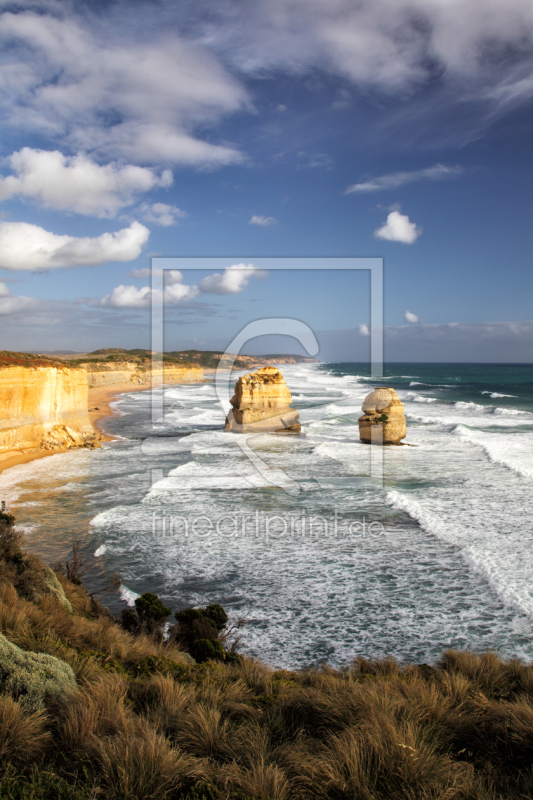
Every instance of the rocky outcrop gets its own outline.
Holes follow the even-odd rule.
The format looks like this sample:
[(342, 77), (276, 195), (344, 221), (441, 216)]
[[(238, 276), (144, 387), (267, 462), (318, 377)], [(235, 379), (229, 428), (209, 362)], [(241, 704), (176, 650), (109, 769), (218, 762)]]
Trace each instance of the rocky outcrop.
[(280, 371), (276, 367), (268, 366), (239, 378), (235, 387), (235, 393), (231, 400), (232, 409), (226, 419), (225, 429), (234, 432), (246, 433), (251, 432), (283, 432), (298, 433), (301, 429), (298, 412), (290, 407), (292, 400), (291, 394)]
[(89, 388), (118, 385), (130, 383), (137, 385), (148, 385), (152, 383), (179, 383), (200, 382), (204, 380), (204, 373), (202, 367), (194, 365), (182, 366), (166, 365), (162, 368), (153, 369), (132, 361), (104, 363), (84, 362), (79, 366), (86, 370)]
[(10, 694), (29, 710), (34, 711), (44, 709), (46, 700), (57, 700), (68, 691), (76, 688), (76, 680), (73, 670), (65, 661), (47, 654), (24, 651), (0, 634), (0, 693), (5, 694)]
[(394, 389), (390, 388), (377, 388), (366, 397), (361, 408), (365, 414), (359, 418), (359, 429), (361, 441), (374, 444), (400, 444), (407, 434), (406, 420), (403, 405)]
[(94, 446), (96, 437), (88, 415), (88, 388), (86, 371), (79, 369), (74, 369), (63, 366), (5, 366), (0, 369), (0, 455), (13, 451), (50, 450)]

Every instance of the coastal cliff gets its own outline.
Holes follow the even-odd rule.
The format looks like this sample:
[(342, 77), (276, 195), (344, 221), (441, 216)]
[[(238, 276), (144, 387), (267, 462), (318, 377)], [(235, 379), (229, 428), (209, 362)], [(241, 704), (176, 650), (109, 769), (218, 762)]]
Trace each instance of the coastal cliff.
[(163, 382), (167, 383), (198, 382), (204, 380), (203, 368), (192, 365), (178, 365), (166, 364), (160, 369), (152, 369), (147, 365), (142, 365), (133, 361), (106, 363), (83, 362), (78, 366), (86, 371), (89, 388), (120, 385), (130, 383), (136, 385), (145, 385)]
[(96, 437), (88, 415), (88, 391), (87, 376), (84, 370), (68, 368), (63, 364), (27, 354), (2, 353), (0, 359), (0, 458), (5, 457), (12, 452), (59, 449), (94, 445)]

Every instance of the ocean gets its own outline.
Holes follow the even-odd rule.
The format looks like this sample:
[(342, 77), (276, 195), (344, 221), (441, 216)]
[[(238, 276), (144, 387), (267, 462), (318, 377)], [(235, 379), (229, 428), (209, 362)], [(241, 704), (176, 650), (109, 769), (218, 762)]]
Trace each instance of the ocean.
[[(531, 509), (533, 470), (533, 367), (529, 365), (390, 364), (382, 381), (368, 377), (368, 364), (289, 364), (281, 367), (302, 423), (302, 435), (261, 434), (250, 438), (222, 431), (226, 409), (220, 406), (212, 383), (179, 385), (153, 391), (163, 393), (165, 416), (156, 426), (151, 423), (151, 391), (125, 394), (116, 402), (117, 416), (105, 422), (106, 429), (120, 439), (97, 450), (59, 454), (8, 470), (0, 475), (0, 495), (27, 533), (27, 547), (51, 562), (65, 559), (74, 541), (80, 541), (90, 569), (85, 577), (92, 592), (102, 587), (113, 572), (121, 573), (120, 596), (105, 596), (105, 603), (115, 612), (146, 590), (154, 591), (174, 610), (220, 601), (234, 617), (243, 617), (243, 651), (278, 667), (295, 668), (325, 662), (341, 667), (357, 657), (393, 657), (402, 662), (434, 662), (446, 648), (495, 651), (504, 657), (533, 658), (533, 529)], [(373, 448), (358, 441), (358, 421), (363, 398), (376, 386), (395, 387), (406, 409), (409, 447)]]

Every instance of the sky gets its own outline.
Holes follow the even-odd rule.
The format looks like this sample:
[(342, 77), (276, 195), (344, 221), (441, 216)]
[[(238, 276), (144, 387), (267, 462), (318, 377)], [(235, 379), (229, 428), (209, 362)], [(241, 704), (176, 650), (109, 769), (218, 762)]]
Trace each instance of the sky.
[[(336, 270), (333, 258), (381, 257), (384, 261), (385, 358), (389, 360), (531, 362), (533, 326), (532, 209), (533, 6), (529, 0), (233, 0), (184, 2), (0, 1), (1, 82), (0, 223), (0, 348), (41, 352), (85, 352), (103, 347), (150, 348), (151, 258), (174, 257), (177, 265), (165, 285), (165, 349), (224, 349), (250, 320), (284, 316), (304, 321), (317, 335), (322, 361), (358, 361), (369, 357), (370, 287), (368, 273)], [(324, 270), (268, 269), (268, 259), (324, 258)], [(248, 352), (304, 352), (294, 340), (285, 337), (250, 343)], [(197, 258), (213, 258), (213, 272), (193, 269)]]

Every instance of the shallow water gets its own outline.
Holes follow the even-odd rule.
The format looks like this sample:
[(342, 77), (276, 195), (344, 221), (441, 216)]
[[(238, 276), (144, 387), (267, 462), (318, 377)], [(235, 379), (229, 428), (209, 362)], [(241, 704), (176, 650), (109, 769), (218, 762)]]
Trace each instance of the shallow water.
[[(258, 435), (250, 438), (222, 432), (224, 414), (212, 384), (174, 386), (164, 390), (165, 419), (154, 426), (151, 422), (151, 392), (126, 394), (117, 405), (122, 415), (107, 422), (107, 429), (123, 438), (98, 450), (57, 455), (0, 474), (0, 493), (28, 533), (28, 545), (50, 561), (64, 558), (77, 538), (95, 566), (87, 577), (94, 588), (105, 584), (106, 575), (118, 570), (122, 576), (122, 598), (130, 602), (144, 590), (156, 591), (173, 610), (217, 601), (245, 619), (245, 651), (286, 668), (324, 661), (340, 666), (359, 654), (431, 662), (447, 647), (495, 650), (504, 656), (533, 657), (533, 529), (529, 507), (533, 474), (533, 371), (531, 367), (395, 364), (384, 381), (369, 380), (364, 364), (283, 366), (283, 372), (301, 416), (302, 436)], [(383, 447), (383, 480), (370, 476), (371, 448), (359, 442), (357, 421), (362, 400), (375, 384), (396, 387), (408, 415), (408, 442), (417, 447)], [(121, 604), (111, 597), (108, 604), (117, 611)]]

